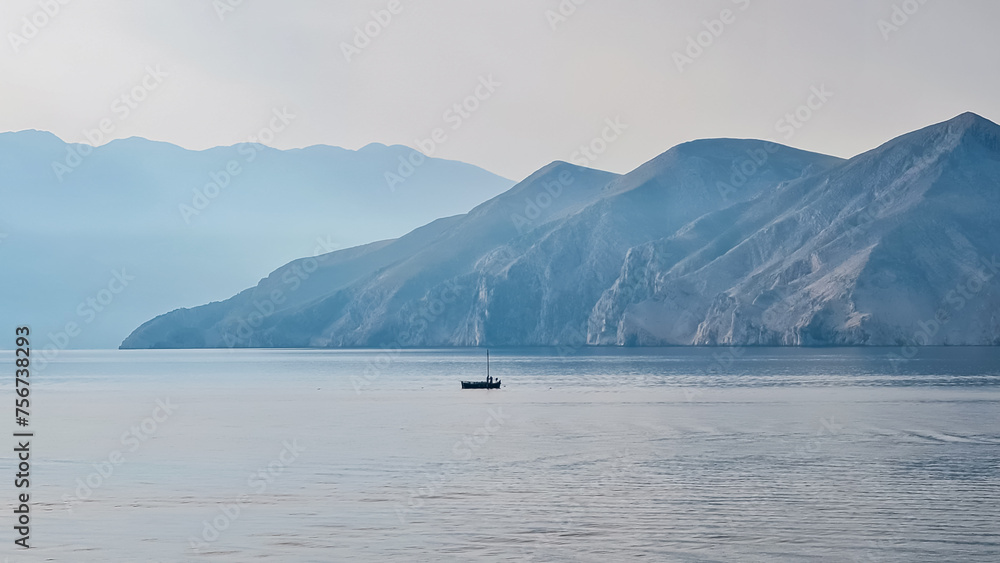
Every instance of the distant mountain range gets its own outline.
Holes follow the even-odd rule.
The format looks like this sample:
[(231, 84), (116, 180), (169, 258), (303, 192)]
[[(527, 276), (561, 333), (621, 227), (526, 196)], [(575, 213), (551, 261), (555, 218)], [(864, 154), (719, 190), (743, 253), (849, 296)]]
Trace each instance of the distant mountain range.
[[(162, 311), (228, 296), (260, 279), (260, 274), (298, 256), (328, 252), (379, 239), (399, 236), (443, 214), (461, 213), (511, 187), (515, 183), (465, 163), (428, 158), (407, 147), (373, 144), (356, 151), (327, 146), (282, 151), (250, 143), (198, 151), (138, 138), (119, 140), (97, 147), (66, 143), (48, 132), (24, 131), (0, 134), (0, 260), (4, 274), (0, 280), (0, 309), (8, 322), (29, 324), (42, 339), (36, 345), (74, 348), (115, 347), (141, 322)], [(65, 330), (72, 322), (78, 330)]]
[(1000, 126), (969, 112), (893, 140), (848, 161), (756, 140), (712, 139), (681, 144), (622, 177), (557, 161), (468, 213), (436, 220), (399, 238), (293, 261), (228, 300), (166, 313), (138, 327), (121, 348), (223, 347), (336, 347), (666, 345), (1000, 345)]

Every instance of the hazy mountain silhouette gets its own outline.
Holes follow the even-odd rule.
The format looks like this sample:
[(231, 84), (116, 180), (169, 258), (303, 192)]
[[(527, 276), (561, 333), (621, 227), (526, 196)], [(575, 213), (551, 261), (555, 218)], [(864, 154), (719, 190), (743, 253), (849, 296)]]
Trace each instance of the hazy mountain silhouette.
[(284, 151), (248, 144), (197, 151), (138, 138), (120, 139), (96, 148), (65, 143), (48, 132), (24, 131), (0, 134), (0, 192), (6, 205), (0, 219), (0, 256), (5, 274), (0, 285), (0, 305), (11, 322), (30, 324), (42, 336), (52, 333), (57, 346), (67, 323), (76, 323), (81, 331), (64, 344), (71, 348), (116, 346), (135, 326), (160, 311), (226, 297), (258, 280), (261, 274), (293, 258), (398, 236), (443, 214), (460, 213), (509, 188), (514, 183), (471, 165), (439, 159), (426, 159), (407, 147), (373, 144), (356, 151), (326, 146)]

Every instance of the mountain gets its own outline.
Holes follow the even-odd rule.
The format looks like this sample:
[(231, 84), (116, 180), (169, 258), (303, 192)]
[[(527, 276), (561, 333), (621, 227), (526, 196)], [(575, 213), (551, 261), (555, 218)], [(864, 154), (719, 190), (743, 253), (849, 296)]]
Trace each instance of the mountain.
[(949, 121), (905, 135), (821, 173), (771, 188), (745, 205), (708, 214), (673, 235), (631, 249), (618, 277), (593, 308), (589, 324), (589, 342), (597, 344), (904, 345), (1000, 345), (1000, 294), (995, 285), (1000, 230), (1000, 126), (969, 112)]
[(991, 281), (1000, 268), (995, 252), (1000, 238), (1000, 126), (971, 113), (903, 136), (847, 161), (761, 141), (716, 139), (681, 144), (626, 175), (618, 176), (556, 162), (466, 214), (435, 221), (400, 238), (290, 263), (229, 300), (164, 314), (140, 326), (122, 343), (123, 348), (215, 347), (322, 347), (666, 345), (831, 345), (1000, 344), (1000, 293)]
[[(559, 162), (545, 167), (501, 195), (460, 216), (440, 220), (396, 240), (319, 257), (314, 272), (306, 280), (302, 263), (294, 262), (278, 269), (256, 286), (224, 302), (169, 313), (139, 327), (122, 345), (126, 348), (220, 346), (284, 347), (323, 346), (546, 344), (569, 338), (571, 329), (584, 330), (590, 309), (617, 275), (629, 247), (667, 235), (701, 215), (745, 200), (764, 188), (837, 163), (837, 159), (762, 142), (721, 139), (681, 144), (624, 177)], [(768, 165), (733, 189), (720, 189), (719, 184), (732, 182), (732, 166), (754, 158)]]
[[(259, 279), (261, 273), (298, 256), (317, 254), (401, 235), (444, 214), (462, 213), (511, 187), (513, 182), (464, 163), (424, 157), (407, 147), (372, 144), (356, 151), (327, 146), (282, 151), (251, 143), (196, 151), (138, 138), (120, 139), (98, 147), (66, 143), (47, 132), (0, 133), (0, 258), (5, 274), (0, 280), (0, 307), (10, 321), (27, 324), (55, 348), (115, 347), (135, 326), (159, 312), (229, 296)], [(65, 329), (72, 322), (78, 330)]]

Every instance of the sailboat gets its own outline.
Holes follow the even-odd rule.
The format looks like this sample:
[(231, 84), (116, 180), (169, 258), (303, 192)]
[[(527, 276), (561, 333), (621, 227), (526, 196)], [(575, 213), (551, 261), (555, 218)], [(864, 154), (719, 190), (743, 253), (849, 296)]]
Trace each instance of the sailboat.
[(462, 389), (499, 389), (502, 380), (493, 380), (490, 375), (489, 364), (489, 352), (487, 349), (487, 379), (484, 381), (461, 381)]

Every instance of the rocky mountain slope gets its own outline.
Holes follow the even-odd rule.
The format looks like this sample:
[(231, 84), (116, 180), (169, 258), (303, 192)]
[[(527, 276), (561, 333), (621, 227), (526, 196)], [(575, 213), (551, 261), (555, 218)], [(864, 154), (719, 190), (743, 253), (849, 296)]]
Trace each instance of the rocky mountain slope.
[(1000, 294), (994, 281), (1000, 237), (1000, 127), (971, 113), (906, 135), (829, 170), (770, 189), (751, 202), (702, 217), (675, 234), (631, 249), (619, 276), (598, 301), (589, 319), (589, 342), (605, 344), (726, 344), (805, 345), (1000, 344)]
[(142, 325), (122, 345), (128, 348), (253, 346), (258, 347), (335, 347), (513, 345), (791, 345), (1000, 344), (1000, 294), (991, 282), (1000, 235), (1000, 126), (970, 113), (954, 119), (905, 135), (847, 161), (759, 141), (718, 139), (681, 144), (623, 177), (556, 162), (465, 215), (439, 220), (398, 239), (291, 263), (230, 300), (168, 313)]

